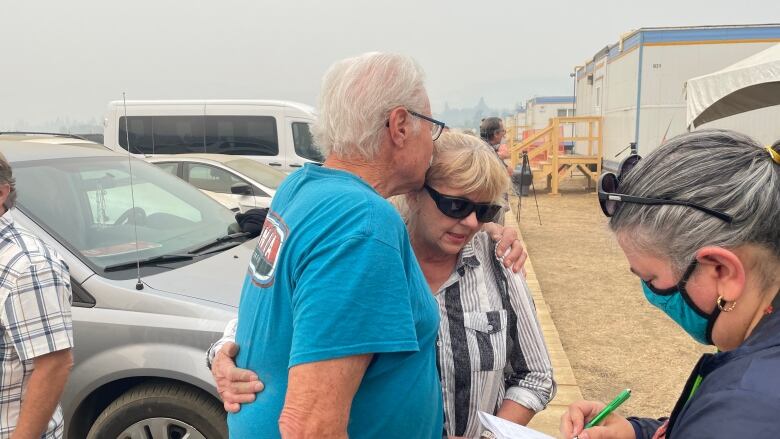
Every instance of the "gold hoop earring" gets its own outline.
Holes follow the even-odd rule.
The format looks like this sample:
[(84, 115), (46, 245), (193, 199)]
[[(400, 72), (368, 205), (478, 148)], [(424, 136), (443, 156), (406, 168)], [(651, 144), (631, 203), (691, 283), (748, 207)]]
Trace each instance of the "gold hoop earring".
[(719, 296), (717, 300), (716, 299), (716, 303), (719, 309), (723, 312), (729, 312), (733, 311), (736, 305), (736, 301), (732, 302), (729, 306), (724, 305), (728, 302), (723, 299), (723, 296)]

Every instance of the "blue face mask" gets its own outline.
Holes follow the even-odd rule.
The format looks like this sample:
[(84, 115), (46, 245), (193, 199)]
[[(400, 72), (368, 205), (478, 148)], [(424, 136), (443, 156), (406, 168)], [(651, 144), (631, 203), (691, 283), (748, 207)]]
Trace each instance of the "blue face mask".
[(701, 310), (693, 303), (685, 289), (686, 283), (698, 264), (695, 259), (688, 268), (676, 286), (668, 289), (658, 289), (642, 280), (643, 291), (648, 301), (666, 314), (698, 342), (707, 345), (712, 345), (711, 332), (720, 310), (716, 307), (711, 315)]

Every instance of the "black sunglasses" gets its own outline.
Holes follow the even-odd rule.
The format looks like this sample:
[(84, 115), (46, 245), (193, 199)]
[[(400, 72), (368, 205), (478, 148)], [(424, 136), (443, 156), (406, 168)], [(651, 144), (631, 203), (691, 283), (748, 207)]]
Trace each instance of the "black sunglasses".
[(675, 200), (643, 197), (627, 195), (618, 193), (619, 185), (623, 176), (635, 166), (641, 158), (639, 155), (633, 154), (624, 159), (619, 165), (617, 174), (609, 172), (600, 176), (598, 183), (598, 196), (600, 205), (602, 210), (607, 217), (612, 217), (620, 207), (620, 203), (629, 203), (649, 205), (678, 205), (693, 208), (717, 218), (728, 223), (733, 223), (733, 217), (723, 212), (711, 209), (695, 203), (679, 200)]
[[(432, 140), (435, 141), (440, 137), (446, 126), (445, 123), (429, 117), (410, 110), (407, 110), (409, 114), (427, 121), (432, 124), (431, 128), (431, 132)], [(389, 119), (386, 122), (386, 127), (389, 127)]]
[(462, 219), (467, 217), (473, 212), (475, 212), (477, 221), (483, 223), (492, 222), (501, 210), (503, 206), (486, 203), (477, 203), (465, 198), (443, 195), (431, 187), (427, 184), (423, 185), (442, 214), (451, 218), (458, 219)]

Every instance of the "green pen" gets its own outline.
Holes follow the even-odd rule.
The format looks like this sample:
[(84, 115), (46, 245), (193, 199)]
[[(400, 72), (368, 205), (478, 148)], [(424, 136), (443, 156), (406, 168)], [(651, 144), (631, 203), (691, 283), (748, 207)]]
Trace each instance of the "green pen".
[(625, 389), (597, 415), (584, 427), (587, 429), (596, 426), (630, 397), (631, 393), (631, 389)]

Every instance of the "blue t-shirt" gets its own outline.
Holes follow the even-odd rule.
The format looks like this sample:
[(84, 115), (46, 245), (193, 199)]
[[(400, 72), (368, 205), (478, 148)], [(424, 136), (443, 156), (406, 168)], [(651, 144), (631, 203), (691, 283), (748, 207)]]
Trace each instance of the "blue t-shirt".
[(303, 169), (289, 176), (277, 191), (254, 253), (242, 291), (236, 340), (240, 348), (236, 365), (255, 371), (266, 386), (253, 403), (243, 405), (237, 414), (228, 414), (230, 438), (279, 438), (278, 420), (285, 399), (289, 368), (301, 364), (369, 353), (374, 354), (352, 403), (348, 431), (350, 438), (441, 438), (443, 422), (442, 397), (435, 360), (435, 346), (439, 317), (436, 304), (414, 255), (405, 226), (395, 209), (371, 187), (359, 178), (347, 172), (307, 164)]

